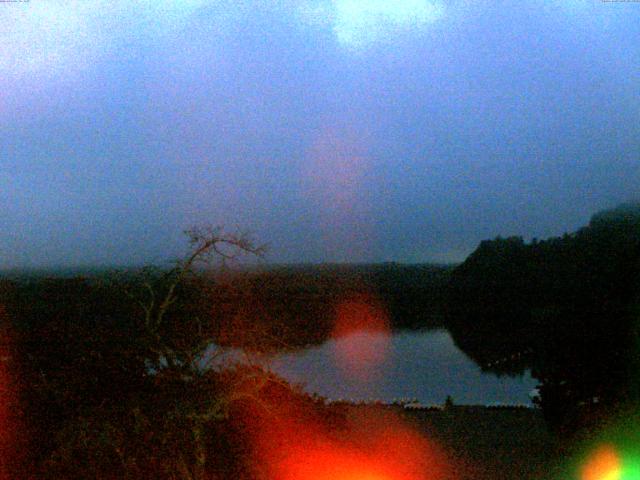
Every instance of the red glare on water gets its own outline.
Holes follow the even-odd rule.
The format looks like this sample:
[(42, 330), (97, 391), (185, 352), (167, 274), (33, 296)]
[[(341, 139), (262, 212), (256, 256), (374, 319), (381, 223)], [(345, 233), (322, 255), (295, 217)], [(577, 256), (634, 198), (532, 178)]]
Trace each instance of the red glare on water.
[(377, 374), (386, 358), (390, 347), (390, 338), (391, 332), (388, 314), (383, 305), (371, 295), (359, 294), (346, 298), (338, 303), (335, 309), (335, 318), (331, 336), (334, 340), (334, 355), (337, 366), (351, 378), (363, 381), (369, 380)]
[[(427, 438), (390, 409), (378, 406), (359, 406), (329, 405), (296, 392), (274, 376), (260, 388), (260, 392), (239, 403), (236, 417), (238, 431), (250, 442), (249, 467), (258, 479), (271, 480), (454, 480), (459, 469), (458, 462), (434, 442)], [(346, 295), (335, 307), (332, 337), (336, 345), (336, 358), (345, 370), (361, 378), (378, 368), (385, 358), (389, 348), (390, 326), (388, 314), (382, 303), (371, 294)], [(343, 343), (349, 338), (364, 332), (387, 340), (381, 345)]]

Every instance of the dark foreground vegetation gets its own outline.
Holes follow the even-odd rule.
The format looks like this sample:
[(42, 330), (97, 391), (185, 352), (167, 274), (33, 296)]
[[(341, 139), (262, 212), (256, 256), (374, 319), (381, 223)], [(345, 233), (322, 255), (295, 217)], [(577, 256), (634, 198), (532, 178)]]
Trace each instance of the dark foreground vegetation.
[[(8, 478), (102, 478), (161, 479), (258, 478), (250, 439), (256, 423), (268, 423), (284, 405), (305, 404), (295, 410), (327, 420), (335, 417), (334, 409), (306, 396), (267, 371), (259, 354), (322, 342), (330, 332), (336, 303), (348, 298), (378, 299), (392, 319), (393, 328), (438, 326), (446, 267), (385, 265), (348, 268), (342, 266), (273, 268), (265, 270), (233, 271), (209, 263), (243, 254), (260, 255), (262, 250), (245, 237), (229, 236), (217, 230), (190, 231), (193, 252), (173, 269), (148, 269), (75, 276), (11, 275), (0, 283), (3, 315), (3, 381), (4, 453), (0, 472)], [(237, 354), (227, 356), (223, 347), (245, 349), (239, 364)], [(251, 410), (249, 425), (244, 421)]]
[(456, 456), (456, 462), (462, 479), (512, 480), (516, 478), (523, 479), (549, 480), (555, 477), (558, 466), (559, 455), (557, 440), (548, 430), (540, 411), (536, 409), (517, 407), (456, 406), (442, 409), (428, 409), (406, 412), (405, 416), (421, 431)]
[[(241, 254), (260, 255), (263, 250), (248, 239), (213, 230), (189, 232), (194, 253), (171, 270), (151, 269), (94, 275), (55, 277), (10, 275), (0, 282), (1, 347), (0, 478), (46, 478), (69, 479), (104, 478), (157, 479), (262, 478), (250, 440), (258, 424), (267, 425), (286, 407), (324, 422), (337, 431), (344, 431), (349, 410), (308, 397), (267, 371), (259, 352), (299, 348), (324, 341), (331, 332), (334, 309), (341, 300), (357, 297), (379, 302), (387, 312), (393, 329), (447, 327), (460, 348), (490, 373), (516, 375), (529, 369), (539, 382), (538, 410), (452, 409), (407, 413), (420, 428), (478, 468), (465, 471), (469, 478), (523, 478), (548, 478), (556, 448), (592, 435), (613, 418), (635, 410), (640, 400), (638, 333), (640, 261), (640, 206), (625, 205), (593, 216), (588, 226), (562, 237), (528, 243), (517, 237), (485, 241), (458, 267), (386, 264), (366, 266), (277, 267), (245, 271), (211, 270), (201, 261)], [(211, 343), (245, 349), (243, 364), (211, 348)]]

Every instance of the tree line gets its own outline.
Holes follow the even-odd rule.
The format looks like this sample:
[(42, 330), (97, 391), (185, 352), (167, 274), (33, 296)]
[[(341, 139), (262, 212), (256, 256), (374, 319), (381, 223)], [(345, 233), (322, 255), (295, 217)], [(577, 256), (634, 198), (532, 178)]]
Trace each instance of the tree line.
[[(215, 478), (255, 478), (261, 466), (252, 462), (251, 429), (287, 408), (298, 408), (312, 415), (325, 405), (269, 372), (253, 353), (269, 348), (265, 329), (238, 328), (234, 320), (242, 312), (228, 312), (215, 302), (219, 293), (203, 265), (222, 259), (227, 261), (241, 254), (261, 255), (263, 250), (247, 237), (210, 229), (189, 231), (192, 252), (172, 269), (148, 269), (92, 278), (43, 278), (0, 282), (2, 328), (0, 338), (0, 479), (84, 479), (91, 478), (200, 480)], [(241, 344), (247, 348), (241, 362), (223, 349), (211, 350), (212, 343)]]
[(603, 420), (637, 406), (640, 399), (638, 369), (640, 356), (638, 332), (640, 297), (640, 204), (629, 203), (593, 215), (588, 225), (573, 233), (540, 241), (535, 239), (528, 243), (520, 237), (499, 238), (482, 242), (468, 258), (452, 272), (448, 288), (446, 324), (459, 347), (487, 371), (507, 375), (519, 374), (528, 368), (539, 383), (537, 402), (552, 427), (567, 434), (596, 428)]
[[(266, 423), (274, 410), (296, 402), (308, 405), (304, 410), (329, 419), (335, 412), (274, 375), (259, 360), (264, 352), (300, 348), (325, 341), (331, 329), (332, 310), (343, 297), (367, 291), (387, 307), (393, 329), (449, 328), (458, 346), (486, 371), (501, 375), (517, 375), (529, 368), (539, 383), (538, 405), (555, 431), (566, 434), (595, 428), (600, 421), (637, 406), (640, 394), (637, 377), (640, 252), (640, 204), (628, 204), (594, 215), (586, 227), (561, 237), (525, 242), (520, 236), (483, 241), (462, 265), (448, 266), (387, 264), (351, 266), (285, 267), (240, 272), (212, 267), (212, 261), (229, 261), (241, 254), (260, 255), (264, 251), (247, 237), (212, 229), (190, 231), (191, 253), (171, 269), (149, 268), (90, 277), (5, 279), (0, 281), (0, 478), (158, 478), (162, 479), (253, 478), (246, 412)], [(223, 347), (244, 352), (243, 363), (236, 363)]]

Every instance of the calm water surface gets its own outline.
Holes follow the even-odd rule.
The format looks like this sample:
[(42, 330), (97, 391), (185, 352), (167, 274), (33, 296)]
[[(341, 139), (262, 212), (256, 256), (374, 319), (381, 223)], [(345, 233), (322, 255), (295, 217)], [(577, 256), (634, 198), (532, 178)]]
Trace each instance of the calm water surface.
[[(399, 398), (416, 398), (423, 404), (442, 404), (447, 395), (451, 395), (455, 403), (468, 404), (531, 404), (530, 396), (537, 382), (527, 373), (520, 377), (499, 377), (484, 373), (456, 347), (449, 333), (444, 330), (400, 333), (386, 339), (379, 334), (363, 332), (337, 340), (331, 340), (319, 346), (310, 348), (297, 353), (281, 355), (274, 359), (271, 368), (292, 382), (302, 384), (307, 392), (314, 393), (333, 399), (374, 400), (390, 401)], [(335, 353), (351, 346), (348, 342), (360, 343), (364, 341), (386, 347), (386, 353), (379, 358), (372, 375), (365, 379), (358, 375), (354, 375), (344, 368), (344, 360)]]

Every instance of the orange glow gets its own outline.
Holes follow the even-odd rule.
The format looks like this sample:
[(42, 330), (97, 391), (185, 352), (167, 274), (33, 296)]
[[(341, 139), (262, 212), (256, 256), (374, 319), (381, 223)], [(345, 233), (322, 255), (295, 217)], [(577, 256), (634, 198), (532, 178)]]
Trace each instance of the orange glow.
[(301, 449), (292, 453), (280, 466), (281, 480), (391, 480), (390, 476), (383, 472), (381, 466), (376, 464), (364, 456), (345, 449), (341, 451), (335, 447), (326, 446), (306, 451)]
[(583, 468), (581, 480), (620, 480), (622, 471), (620, 459), (613, 446), (606, 445), (599, 448), (589, 459)]
[(454, 478), (446, 456), (438, 446), (424, 438), (391, 412), (382, 409), (362, 407), (348, 412), (346, 428), (333, 428), (325, 426), (322, 414), (303, 407), (286, 406), (286, 413), (279, 409), (276, 415), (268, 417), (261, 425), (254, 415), (250, 416), (256, 424), (251, 427), (254, 435), (255, 457), (260, 470), (260, 477), (270, 480), (437, 480)]
[[(280, 463), (276, 466), (274, 479), (281, 480), (414, 480), (442, 478), (443, 466), (440, 462), (434, 461), (437, 456), (432, 445), (428, 445), (424, 440), (395, 424), (394, 429), (368, 431), (370, 438), (363, 437), (363, 432), (355, 428), (350, 433), (350, 439), (331, 438), (319, 431), (315, 435), (321, 438), (313, 444), (293, 442)], [(412, 437), (422, 448), (411, 448), (404, 452), (394, 441), (401, 440), (403, 436)]]
[(369, 380), (375, 375), (387, 356), (390, 345), (390, 329), (388, 316), (382, 305), (369, 295), (358, 295), (349, 298), (339, 303), (336, 308), (334, 327), (332, 333), (332, 337), (335, 341), (334, 353), (337, 365), (351, 377), (360, 380)]

